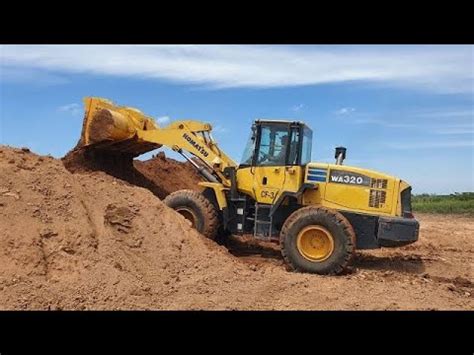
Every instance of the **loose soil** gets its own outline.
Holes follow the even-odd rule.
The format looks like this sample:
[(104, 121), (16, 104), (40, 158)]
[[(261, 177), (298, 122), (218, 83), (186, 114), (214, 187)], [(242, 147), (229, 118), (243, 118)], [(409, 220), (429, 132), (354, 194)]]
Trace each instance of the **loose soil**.
[(473, 263), (474, 259), (474, 220), (466, 216), (420, 214), (421, 234), (418, 243), (401, 248), (358, 252), (352, 270), (343, 276), (320, 276), (287, 271), (276, 245), (254, 241), (248, 237), (230, 237), (223, 246), (208, 240), (192, 229), (187, 221), (162, 203), (160, 199), (176, 189), (185, 188), (200, 189), (196, 184), (199, 178), (189, 165), (171, 160), (161, 155), (143, 163), (122, 158), (104, 165), (84, 158), (84, 153), (76, 149), (61, 161), (48, 156), (40, 156), (25, 150), (0, 145), (0, 309), (72, 309), (228, 309), (251, 310), (292, 309), (301, 310), (381, 309), (474, 309)]

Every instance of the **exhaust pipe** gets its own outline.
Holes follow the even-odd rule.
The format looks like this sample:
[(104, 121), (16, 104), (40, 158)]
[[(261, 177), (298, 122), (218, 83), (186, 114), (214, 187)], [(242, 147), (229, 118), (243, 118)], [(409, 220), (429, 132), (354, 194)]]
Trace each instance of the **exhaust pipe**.
[(335, 153), (336, 165), (342, 165), (344, 160), (346, 157), (346, 150), (348, 150), (344, 147), (340, 146), (335, 148)]

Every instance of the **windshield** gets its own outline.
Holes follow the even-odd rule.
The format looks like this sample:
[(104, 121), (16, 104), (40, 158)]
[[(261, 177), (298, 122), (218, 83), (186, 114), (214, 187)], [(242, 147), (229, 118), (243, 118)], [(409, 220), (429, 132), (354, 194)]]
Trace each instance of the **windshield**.
[[(257, 139), (257, 127), (253, 126), (251, 133), (242, 156), (240, 165), (272, 166), (299, 165), (305, 165), (311, 161), (312, 141), (312, 130), (305, 126), (294, 126), (290, 127), (288, 124), (274, 123), (259, 126), (260, 139), (258, 148), (256, 147)], [(257, 153), (254, 161), (254, 153)]]
[(251, 165), (254, 151), (256, 138), (254, 132), (255, 130), (252, 126), (252, 132), (251, 132), (248, 140), (241, 160), (241, 164), (239, 165)]

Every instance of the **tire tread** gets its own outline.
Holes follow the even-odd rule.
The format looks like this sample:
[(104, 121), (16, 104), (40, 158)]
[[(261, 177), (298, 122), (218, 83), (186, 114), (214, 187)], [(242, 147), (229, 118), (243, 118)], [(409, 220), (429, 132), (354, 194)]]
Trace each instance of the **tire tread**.
[(169, 204), (177, 200), (188, 199), (194, 201), (200, 208), (204, 218), (203, 229), (204, 230), (199, 232), (210, 239), (214, 240), (217, 236), (220, 224), (219, 219), (218, 213), (215, 207), (202, 193), (193, 190), (185, 189), (176, 191), (168, 195), (163, 201), (167, 206), (171, 206)]
[(344, 259), (328, 274), (339, 274), (346, 270), (349, 264), (352, 260), (356, 244), (356, 237), (352, 226), (348, 220), (340, 213), (334, 210), (321, 206), (307, 206), (301, 208), (290, 215), (286, 221), (285, 221), (280, 234), (280, 245), (283, 258), (291, 270), (296, 271), (304, 271), (295, 265), (289, 256), (284, 244), (286, 238), (290, 229), (297, 220), (315, 213), (323, 213), (327, 215), (338, 225), (343, 229), (345, 234), (349, 236), (346, 241), (345, 249), (346, 251)]

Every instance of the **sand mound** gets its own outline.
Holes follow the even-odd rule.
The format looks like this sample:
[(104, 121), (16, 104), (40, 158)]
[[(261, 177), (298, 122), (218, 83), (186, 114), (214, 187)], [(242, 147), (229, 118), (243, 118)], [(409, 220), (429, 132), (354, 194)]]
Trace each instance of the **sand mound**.
[(134, 160), (131, 155), (103, 153), (95, 151), (91, 151), (80, 147), (76, 147), (67, 154), (62, 160), (65, 166), (70, 172), (74, 173), (98, 171), (102, 171), (112, 176), (128, 182), (133, 185), (143, 187), (149, 190), (161, 199), (162, 199), (172, 192), (181, 189), (191, 189), (200, 191), (201, 187), (196, 184), (202, 180), (194, 168), (188, 163), (183, 163), (172, 159), (166, 158), (165, 153), (161, 152), (150, 160), (144, 161)]
[[(133, 168), (131, 160), (123, 162), (126, 172), (136, 174), (140, 169), (141, 178), (129, 180), (113, 176), (89, 167), (95, 160), (87, 160), (80, 164), (81, 152), (74, 151), (76, 161), (69, 155), (63, 160), (69, 169), (78, 173), (70, 173), (59, 160), (36, 155), (28, 151), (0, 146), (0, 309), (404, 309), (474, 309), (474, 283), (472, 279), (474, 223), (471, 218), (459, 216), (420, 215), (421, 225), (420, 242), (403, 248), (368, 251), (357, 255), (353, 272), (343, 276), (332, 277), (286, 272), (278, 248), (236, 238), (229, 239), (226, 248), (206, 239), (190, 227), (186, 220), (165, 206), (150, 190), (158, 196), (179, 185), (156, 186), (160, 182), (178, 180), (184, 173), (172, 174), (176, 170), (173, 162), (160, 156)], [(112, 173), (121, 173), (119, 159), (114, 165), (109, 162)], [(152, 183), (147, 189), (131, 185), (137, 182)]]
[[(173, 308), (173, 293), (180, 288), (189, 288), (196, 296), (207, 291), (202, 287), (208, 280), (219, 279), (226, 273), (232, 274), (237, 262), (225, 249), (207, 240), (191, 228), (186, 220), (168, 208), (147, 190), (131, 186), (102, 172), (71, 174), (59, 160), (34, 154), (28, 151), (0, 146), (0, 224), (2, 231), (0, 242), (0, 308), (5, 309), (58, 309)], [(147, 168), (157, 163), (142, 164)]]
[(135, 169), (137, 170), (156, 185), (161, 187), (165, 191), (166, 195), (172, 192), (182, 189), (192, 189), (200, 192), (202, 188), (196, 184), (202, 179), (199, 174), (189, 162), (183, 163), (166, 157), (165, 152), (160, 152), (151, 159), (146, 161), (134, 160), (133, 164)]

